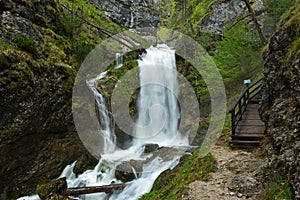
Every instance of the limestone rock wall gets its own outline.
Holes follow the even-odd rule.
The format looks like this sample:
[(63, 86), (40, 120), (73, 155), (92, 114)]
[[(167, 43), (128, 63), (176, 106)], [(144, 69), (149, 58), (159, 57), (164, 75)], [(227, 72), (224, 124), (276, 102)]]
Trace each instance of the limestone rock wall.
[[(243, 18), (248, 15), (248, 11), (245, 2), (242, 0), (229, 0), (231, 1), (225, 0), (217, 0), (210, 6), (211, 14), (207, 15), (202, 21), (201, 26), (200, 24), (201, 29), (211, 32), (211, 33), (220, 34), (222, 33), (222, 29), (224, 29), (229, 22), (233, 22)], [(262, 19), (260, 14), (263, 10), (264, 8), (264, 4), (262, 0), (258, 0), (256, 1), (251, 1), (253, 10), (257, 13), (257, 15), (262, 23)], [(263, 26), (263, 23), (260, 24)]]
[(128, 28), (143, 27), (149, 27), (156, 26), (159, 22), (159, 8), (154, 5), (158, 1), (152, 0), (122, 0), (118, 1), (112, 0), (89, 0), (90, 3), (97, 5), (101, 7), (105, 13), (107, 15), (117, 23), (124, 27)]
[(292, 10), (282, 21), (276, 33), (272, 36), (267, 50), (264, 55), (265, 66), (264, 70), (265, 74), (265, 79), (263, 101), (260, 110), (263, 120), (266, 124), (266, 133), (268, 141), (266, 149), (269, 159), (269, 166), (276, 169), (283, 168), (285, 172), (289, 176), (292, 187), (295, 192), (296, 199), (300, 199), (300, 112), (300, 41), (300, 24), (300, 4), (298, 3), (297, 7)]

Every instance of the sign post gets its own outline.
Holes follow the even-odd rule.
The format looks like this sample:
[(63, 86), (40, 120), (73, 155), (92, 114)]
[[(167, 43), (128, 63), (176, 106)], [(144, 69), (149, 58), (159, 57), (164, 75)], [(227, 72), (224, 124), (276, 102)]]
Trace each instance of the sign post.
[(251, 80), (250, 79), (246, 79), (245, 81), (244, 79), (244, 83), (248, 89), (250, 82), (251, 84)]

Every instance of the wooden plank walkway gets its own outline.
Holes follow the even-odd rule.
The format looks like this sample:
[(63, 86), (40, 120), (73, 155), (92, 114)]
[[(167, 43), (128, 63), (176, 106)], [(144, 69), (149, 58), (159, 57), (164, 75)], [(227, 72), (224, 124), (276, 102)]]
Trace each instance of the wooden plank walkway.
[[(229, 111), (232, 116), (232, 134), (230, 139), (230, 143), (241, 148), (249, 148), (254, 147), (260, 145), (261, 141), (264, 137), (265, 124), (260, 118), (258, 109), (259, 107), (260, 98), (261, 94), (260, 90), (261, 86), (261, 79), (247, 88), (243, 93), (238, 100)], [(251, 91), (256, 91), (254, 92)]]
[(260, 145), (260, 141), (264, 138), (264, 133), (265, 125), (263, 121), (260, 118), (258, 110), (259, 104), (248, 104), (246, 110), (242, 116), (241, 120), (239, 121), (235, 131), (235, 134), (231, 136), (231, 144), (238, 145), (238, 146), (243, 145), (245, 145), (245, 147), (251, 146), (255, 146)]

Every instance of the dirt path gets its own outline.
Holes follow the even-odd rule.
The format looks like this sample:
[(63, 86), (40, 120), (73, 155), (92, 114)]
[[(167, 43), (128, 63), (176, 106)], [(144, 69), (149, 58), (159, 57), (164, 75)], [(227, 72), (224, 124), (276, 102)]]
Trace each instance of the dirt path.
[(188, 185), (189, 189), (189, 195), (183, 199), (186, 200), (234, 200), (247, 199), (252, 200), (257, 199), (257, 195), (262, 191), (262, 184), (258, 181), (259, 177), (259, 170), (265, 163), (263, 159), (260, 159), (252, 153), (248, 151), (242, 150), (233, 150), (225, 145), (219, 144), (214, 146), (211, 152), (214, 157), (216, 161), (216, 171), (210, 174), (209, 179), (205, 181), (196, 181)]

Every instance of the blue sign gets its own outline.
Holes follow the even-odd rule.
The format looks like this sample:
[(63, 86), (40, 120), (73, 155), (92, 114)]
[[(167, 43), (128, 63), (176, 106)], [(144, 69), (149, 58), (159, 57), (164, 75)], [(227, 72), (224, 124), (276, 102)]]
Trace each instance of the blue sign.
[(250, 79), (246, 79), (245, 81), (244, 79), (244, 84), (250, 84), (251, 82), (251, 80)]

